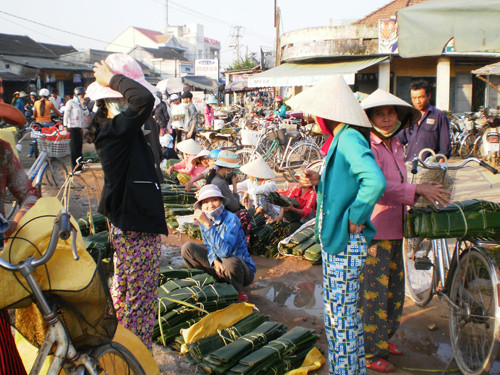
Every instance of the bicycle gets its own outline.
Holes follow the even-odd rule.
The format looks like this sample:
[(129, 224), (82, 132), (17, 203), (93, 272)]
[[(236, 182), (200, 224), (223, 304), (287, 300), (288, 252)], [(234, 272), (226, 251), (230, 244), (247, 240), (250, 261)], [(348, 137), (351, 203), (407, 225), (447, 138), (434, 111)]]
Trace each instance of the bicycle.
[[(426, 306), (436, 294), (446, 301), (450, 307), (450, 320), (449, 325), (452, 351), (458, 365), (463, 374), (479, 375), (490, 368), (500, 347), (500, 316), (499, 293), (500, 271), (493, 257), (489, 254), (488, 249), (500, 246), (494, 240), (477, 236), (465, 235), (457, 238), (456, 244), (452, 247), (451, 260), (446, 238), (405, 238), (403, 242), (403, 253), (406, 289), (411, 299), (419, 306)], [(443, 163), (431, 166), (417, 157), (412, 161), (412, 172), (415, 177), (418, 165), (428, 170), (441, 170), (445, 172), (462, 169), (470, 162), (476, 163), (496, 174), (496, 169), (476, 158), (469, 158), (456, 166), (448, 166)]]
[(277, 171), (282, 173), (287, 181), (292, 182), (296, 182), (295, 171), (303, 169), (313, 161), (317, 160), (322, 158), (319, 147), (311, 140), (307, 136), (302, 130), (287, 132), (284, 128), (279, 128), (279, 124), (271, 123), (267, 126), (262, 128), (256, 135), (250, 144), (242, 139), (242, 143), (247, 146), (237, 152), (241, 164), (245, 164), (260, 156), (267, 162)]
[[(39, 267), (47, 271), (47, 277), (50, 277), (47, 265), (60, 245), (59, 240), (67, 241), (64, 246), (70, 246), (75, 262), (80, 259), (77, 250), (77, 230), (71, 222), (66, 204), (55, 216), (49, 242), (46, 251), (42, 254), (34, 244), (30, 243), (40, 255), (39, 257), (29, 256), (14, 265), (0, 256), (0, 268), (13, 273), (22, 275), (26, 282), (22, 284), (27, 293), (26, 299), (35, 301), (47, 327), (46, 333), (30, 372), (30, 375), (40, 374), (49, 355), (53, 355), (46, 374), (51, 375), (59, 374), (63, 370), (69, 375), (131, 374), (138, 375), (146, 375), (140, 361), (124, 346), (111, 340), (117, 327), (116, 318), (105, 279), (100, 272), (95, 272), (89, 284), (77, 293), (72, 292), (73, 300), (78, 298), (79, 293), (92, 298), (92, 301), (78, 300), (80, 308), (75, 315), (68, 315), (67, 311), (71, 311), (78, 309), (69, 303), (68, 294), (64, 296), (61, 290), (44, 291), (35, 272)], [(29, 243), (29, 238), (23, 239), (24, 235), (31, 234), (26, 225), (36, 220), (50, 220), (54, 215), (47, 214), (27, 220), (9, 241), (8, 245), (13, 246), (16, 242)], [(71, 330), (68, 322), (74, 323), (73, 317), (80, 318), (78, 328)], [(85, 305), (91, 305), (86, 312), (92, 311), (88, 318), (81, 310)], [(97, 305), (104, 317), (94, 318)], [(51, 281), (48, 286), (52, 289)], [(60, 259), (60, 252), (56, 259)], [(25, 232), (21, 232), (25, 226)]]

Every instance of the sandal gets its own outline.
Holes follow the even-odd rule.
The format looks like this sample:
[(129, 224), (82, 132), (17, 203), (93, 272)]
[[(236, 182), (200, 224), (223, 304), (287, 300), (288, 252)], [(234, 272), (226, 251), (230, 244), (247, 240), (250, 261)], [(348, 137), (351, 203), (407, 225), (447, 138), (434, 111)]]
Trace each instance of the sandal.
[(403, 353), (402, 351), (396, 344), (392, 343), (389, 342), (389, 353), (395, 355), (402, 355)]
[(373, 370), (379, 372), (387, 373), (395, 371), (395, 368), (391, 363), (384, 359), (378, 359), (366, 365), (367, 369)]

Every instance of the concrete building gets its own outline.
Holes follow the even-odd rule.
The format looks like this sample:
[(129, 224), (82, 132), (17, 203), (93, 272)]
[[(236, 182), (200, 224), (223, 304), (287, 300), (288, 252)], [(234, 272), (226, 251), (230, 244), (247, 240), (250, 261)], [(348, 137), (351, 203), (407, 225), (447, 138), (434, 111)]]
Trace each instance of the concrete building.
[(168, 47), (152, 48), (137, 46), (136, 45), (128, 54), (144, 64), (147, 65), (151, 73), (151, 76), (159, 80), (171, 77), (180, 77), (194, 74), (194, 64), (186, 59), (183, 55), (176, 50)]
[[(353, 90), (369, 94), (379, 87), (396, 95), (410, 103), (410, 83), (417, 78), (427, 79), (433, 88), (431, 102), (441, 109), (462, 112), (474, 110), (485, 103), (485, 84), (470, 72), (487, 64), (498, 61), (500, 54), (487, 52), (456, 53), (450, 44), (441, 55), (406, 59), (397, 55), (397, 25), (395, 17), (398, 10), (427, 0), (394, 0), (363, 18), (347, 26), (317, 27), (291, 31), (280, 36), (281, 65), (275, 68), (249, 78), (249, 86), (273, 86), (277, 87), (290, 86), (289, 94), (299, 93), (303, 86), (313, 85), (336, 74), (342, 74)], [(489, 106), (499, 105), (490, 101)]]

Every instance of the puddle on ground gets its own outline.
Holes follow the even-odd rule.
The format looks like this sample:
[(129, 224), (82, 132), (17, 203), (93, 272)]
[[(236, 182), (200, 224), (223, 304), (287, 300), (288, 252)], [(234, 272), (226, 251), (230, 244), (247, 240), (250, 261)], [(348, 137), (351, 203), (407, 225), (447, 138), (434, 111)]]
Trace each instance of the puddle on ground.
[(302, 310), (311, 315), (322, 317), (323, 315), (323, 287), (310, 282), (301, 282), (294, 285), (288, 285), (282, 282), (270, 281), (256, 281), (250, 286), (251, 294), (260, 296), (270, 300), (282, 306), (285, 306), (289, 308)]

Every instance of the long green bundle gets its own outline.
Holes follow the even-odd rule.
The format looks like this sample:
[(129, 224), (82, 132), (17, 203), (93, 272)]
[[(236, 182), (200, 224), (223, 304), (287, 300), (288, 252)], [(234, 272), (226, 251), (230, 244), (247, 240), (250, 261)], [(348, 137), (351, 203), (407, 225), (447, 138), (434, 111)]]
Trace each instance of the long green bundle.
[(98, 259), (99, 258), (104, 259), (112, 257), (113, 252), (111, 248), (109, 236), (109, 231), (104, 231), (94, 235), (90, 235), (83, 238), (84, 243), (87, 251), (91, 254), (94, 259)]
[(493, 238), (500, 237), (500, 205), (496, 203), (492, 202), (477, 200), (469, 200), (461, 202), (455, 202), (437, 210), (432, 207), (413, 209), (405, 218), (405, 237), (445, 238), (450, 238), (468, 236), (490, 237)]
[(199, 227), (191, 223), (184, 223), (180, 230), (182, 234), (183, 233), (187, 233), (188, 237), (197, 239), (202, 240), (202, 238), (201, 231)]
[(301, 327), (294, 327), (284, 335), (245, 357), (240, 360), (238, 364), (231, 369), (228, 373), (233, 375), (240, 374), (262, 374), (266, 373), (276, 364), (282, 361), (286, 361), (297, 353), (307, 353), (308, 349), (311, 349), (318, 337), (314, 330)]
[(311, 237), (293, 247), (292, 252), (294, 255), (303, 256), (304, 252), (310, 247), (316, 244), (316, 242), (314, 236), (311, 236)]
[(290, 227), (288, 223), (282, 222), (273, 222), (275, 223), (267, 224), (251, 229), (251, 238), (249, 250), (251, 254), (262, 255), (269, 257), (274, 257), (278, 252), (277, 246), (280, 240), (286, 237), (290, 234)]
[(321, 263), (322, 258), (321, 251), (321, 245), (319, 244), (314, 244), (314, 245), (310, 247), (305, 251), (303, 255), (304, 259), (308, 260), (309, 261), (313, 264), (317, 264)]
[(186, 287), (177, 289), (169, 293), (160, 289), (158, 292), (158, 304), (159, 314), (162, 315), (180, 305), (187, 303), (204, 302), (217, 300), (218, 301), (237, 301), (238, 293), (232, 285), (223, 283), (215, 283), (210, 285)]
[(176, 268), (169, 266), (160, 268), (159, 281), (159, 286), (170, 280), (177, 279), (192, 277), (196, 275), (202, 274), (205, 272), (201, 269), (189, 268)]
[(209, 274), (203, 273), (191, 277), (180, 279), (170, 280), (160, 286), (160, 289), (168, 293), (172, 292), (174, 290), (186, 287), (197, 286), (202, 286), (211, 284), (215, 283), (215, 278)]
[(265, 345), (270, 341), (282, 336), (286, 331), (286, 327), (281, 322), (264, 322), (253, 331), (240, 337), (225, 347), (216, 350), (204, 358), (200, 365), (206, 373), (224, 374), (242, 358)]
[(252, 312), (252, 313), (235, 323), (233, 326), (223, 329), (216, 334), (205, 337), (193, 343), (187, 345), (189, 354), (194, 361), (199, 362), (203, 360), (203, 358), (215, 350), (222, 348), (241, 336), (250, 332), (270, 318), (268, 316), (262, 315), (257, 312)]
[(161, 341), (164, 345), (180, 334), (180, 329), (186, 328), (192, 325), (192, 322), (196, 322), (209, 313), (226, 307), (235, 301), (225, 300), (213, 300), (202, 303), (192, 303), (193, 307), (187, 306), (181, 306), (161, 316), (155, 321), (153, 331), (153, 338), (161, 337)]

